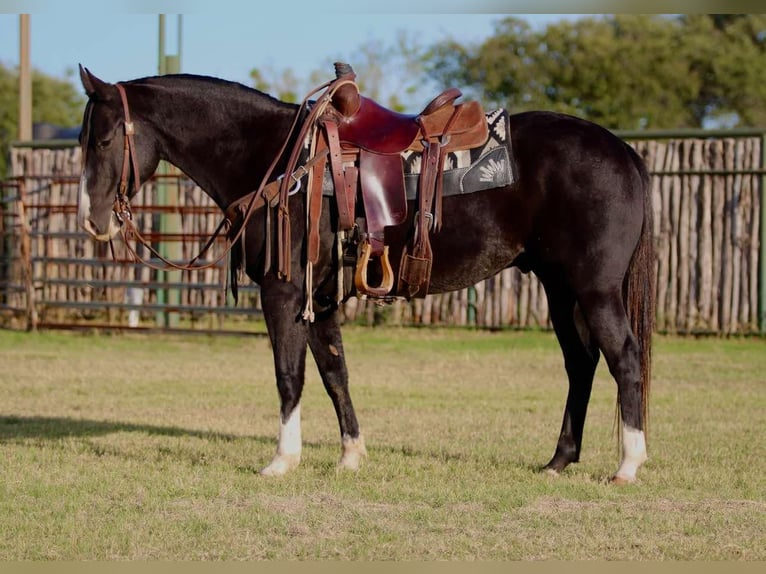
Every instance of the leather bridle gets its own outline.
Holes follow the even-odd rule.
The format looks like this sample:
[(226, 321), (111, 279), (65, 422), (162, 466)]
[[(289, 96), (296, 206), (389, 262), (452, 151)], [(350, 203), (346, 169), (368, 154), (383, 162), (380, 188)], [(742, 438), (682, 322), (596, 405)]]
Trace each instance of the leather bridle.
[(123, 107), (124, 115), (124, 150), (122, 167), (119, 186), (115, 198), (114, 211), (118, 218), (122, 223), (132, 220), (129, 203), (128, 186), (131, 164), (133, 173), (134, 190), (137, 194), (141, 186), (139, 169), (135, 151), (135, 145), (133, 137), (135, 133), (135, 127), (131, 119), (126, 93), (122, 83), (117, 83), (116, 87), (120, 96)]

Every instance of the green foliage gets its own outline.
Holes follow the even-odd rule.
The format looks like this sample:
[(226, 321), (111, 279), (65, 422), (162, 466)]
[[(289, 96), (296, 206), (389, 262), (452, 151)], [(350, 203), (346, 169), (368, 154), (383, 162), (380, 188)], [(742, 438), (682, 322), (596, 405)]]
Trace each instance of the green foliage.
[(301, 91), (301, 83), (291, 68), (287, 68), (278, 73), (273, 67), (268, 67), (263, 69), (253, 68), (250, 73), (254, 88), (265, 93), (267, 93), (285, 102), (298, 103), (301, 101), (304, 95)]
[[(32, 119), (34, 123), (49, 123), (64, 127), (75, 127), (81, 122), (85, 98), (69, 79), (60, 79), (33, 70), (32, 81), (33, 102)], [(6, 175), (9, 144), (17, 138), (18, 128), (18, 72), (0, 64), (0, 179)]]
[(428, 55), (428, 73), (442, 85), (471, 86), (485, 101), (517, 111), (536, 109), (554, 110), (585, 117), (611, 128), (656, 128), (701, 127), (710, 122), (743, 125), (762, 125), (766, 119), (766, 87), (761, 79), (766, 76), (766, 15), (691, 15), (674, 18), (652, 15), (619, 14), (600, 18), (592, 17), (552, 24), (540, 31), (533, 29), (524, 21), (511, 17), (498, 21), (494, 35), (478, 46), (462, 46), (452, 39), (433, 46)]
[(766, 126), (766, 85), (763, 80), (766, 75), (766, 14), (730, 15), (708, 15), (696, 14), (683, 16), (681, 21), (689, 42), (687, 57), (690, 63), (690, 69), (700, 86), (698, 95), (693, 102), (693, 108), (698, 121), (709, 117), (726, 119), (726, 115), (737, 114), (741, 126)]
[(399, 111), (416, 111), (441, 88), (457, 85), (467, 97), (516, 111), (536, 109), (553, 110), (588, 118), (610, 128), (643, 129), (721, 126), (766, 126), (766, 28), (766, 14), (697, 14), (680, 16), (620, 14), (560, 21), (538, 30), (520, 18), (508, 17), (497, 21), (494, 34), (478, 45), (467, 45), (452, 37), (427, 47), (414, 35), (401, 32), (391, 44), (373, 38), (349, 55), (329, 58), (326, 64), (301, 83), (292, 71), (252, 70), (254, 86), (290, 102), (332, 77), (332, 61), (348, 61), (354, 67), (360, 88), (365, 94)]

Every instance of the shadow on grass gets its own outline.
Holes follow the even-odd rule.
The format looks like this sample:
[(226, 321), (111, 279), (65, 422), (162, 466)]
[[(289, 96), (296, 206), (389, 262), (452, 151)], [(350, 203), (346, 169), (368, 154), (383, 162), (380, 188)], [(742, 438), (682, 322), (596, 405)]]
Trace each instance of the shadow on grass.
[[(0, 415), (0, 443), (32, 440), (56, 442), (61, 439), (73, 438), (86, 439), (122, 432), (139, 433), (156, 436), (196, 438), (207, 441), (220, 441), (224, 442), (245, 441), (272, 448), (276, 445), (275, 436), (241, 435), (150, 424), (103, 420), (96, 420), (62, 417)], [(445, 464), (475, 465), (495, 467), (513, 466), (527, 473), (540, 474), (542, 470), (541, 465), (497, 455), (481, 456), (472, 453), (437, 450), (418, 449), (402, 445), (378, 444), (371, 448), (377, 455), (436, 461)], [(331, 446), (323, 442), (303, 441), (304, 448), (323, 448)], [(238, 466), (237, 470), (248, 473), (259, 472), (257, 468), (249, 466), (243, 467)], [(196, 455), (187, 453), (192, 459), (191, 464), (199, 463)], [(103, 448), (94, 444), (93, 448), (98, 450)]]
[(0, 417), (0, 441), (32, 439), (47, 439), (52, 440), (73, 437), (96, 437), (118, 432), (133, 432), (172, 437), (190, 437), (211, 440), (231, 441), (246, 439), (271, 445), (274, 441), (273, 437), (246, 436), (208, 431), (204, 431), (177, 427), (103, 420), (94, 420), (65, 417), (35, 417), (5, 415)]
[[(155, 448), (147, 449), (140, 455), (125, 449), (111, 445), (104, 445), (89, 439), (121, 432), (145, 434), (150, 436), (192, 438), (213, 442), (223, 442), (246, 441), (264, 447), (274, 448), (275, 442), (274, 437), (231, 434), (159, 425), (103, 420), (94, 420), (65, 417), (52, 417), (0, 415), (0, 444), (7, 443), (29, 444), (33, 446), (50, 443), (55, 444), (61, 440), (74, 439), (82, 442), (82, 448), (98, 456), (111, 455), (129, 459), (138, 459), (148, 462), (159, 459), (169, 459), (184, 461), (193, 466), (205, 466), (218, 456), (211, 457), (208, 449), (178, 445), (171, 447), (160, 445)], [(259, 469), (255, 466), (234, 464), (233, 469), (248, 474), (257, 473)]]

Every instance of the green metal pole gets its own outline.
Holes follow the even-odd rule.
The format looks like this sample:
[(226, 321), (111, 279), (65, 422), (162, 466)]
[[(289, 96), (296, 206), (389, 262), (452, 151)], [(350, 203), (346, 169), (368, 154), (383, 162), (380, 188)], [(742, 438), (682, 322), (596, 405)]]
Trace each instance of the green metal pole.
[[(181, 237), (183, 231), (181, 217), (178, 211), (180, 186), (177, 179), (175, 185), (170, 184), (168, 179), (168, 183), (164, 187), (164, 203), (170, 210), (162, 215), (163, 223), (163, 232), (173, 235), (175, 239), (165, 243), (165, 256), (172, 261), (180, 261), (183, 257)], [(167, 303), (177, 308), (181, 302), (181, 292), (179, 287), (167, 289)], [(169, 74), (179, 73), (179, 56), (166, 56), (165, 71)], [(166, 327), (178, 327), (180, 320), (179, 313), (175, 311), (166, 313)], [(166, 271), (166, 276), (169, 283), (179, 284), (182, 279), (182, 272), (178, 270)], [(162, 161), (162, 173), (169, 174), (173, 169), (166, 163)]]
[(476, 290), (474, 286), (470, 286), (468, 289), (467, 320), (468, 325), (476, 326)]
[(182, 25), (183, 19), (180, 13), (177, 18), (177, 53), (178, 62), (177, 64), (178, 70), (177, 74), (181, 69), (181, 64), (182, 42)]
[[(160, 234), (172, 234), (176, 239), (162, 242), (159, 251), (164, 257), (172, 261), (180, 261), (183, 255), (180, 237), (182, 233), (182, 224), (180, 215), (176, 209), (172, 209), (167, 212), (163, 212), (160, 216)], [(159, 14), (159, 75), (180, 73), (181, 35), (182, 18), (180, 14), (177, 19), (178, 29), (178, 55), (166, 55), (166, 20), (164, 14)], [(178, 184), (172, 189), (165, 178), (161, 177), (157, 183), (157, 200), (160, 205), (174, 208), (178, 207), (180, 188)], [(179, 307), (181, 300), (180, 287), (158, 289), (157, 300), (170, 306)], [(178, 327), (180, 319), (178, 311), (166, 311), (158, 313), (157, 320), (161, 326), (170, 327)], [(158, 272), (158, 280), (163, 280), (169, 283), (180, 283), (182, 279), (182, 272), (177, 270)], [(164, 161), (158, 166), (157, 173), (163, 176), (169, 174), (171, 170), (170, 166)]]
[(166, 73), (165, 66), (165, 15), (160, 13), (159, 18), (159, 32), (158, 37), (159, 41), (158, 52), (158, 71), (159, 75), (163, 75)]
[[(165, 14), (159, 14), (158, 45), (158, 74), (163, 76), (166, 72), (165, 41)], [(166, 198), (165, 179), (161, 177), (156, 184), (156, 200), (158, 205), (164, 206), (166, 202)], [(165, 327), (167, 322), (167, 313), (159, 309), (155, 316), (156, 325), (160, 327)], [(156, 298), (158, 305), (162, 305), (166, 303), (166, 290), (158, 286), (156, 294)], [(157, 270), (157, 283), (161, 284), (167, 281), (167, 275), (165, 271)], [(158, 220), (159, 230), (160, 234), (165, 233), (165, 225), (164, 214), (160, 214)], [(161, 241), (157, 247), (158, 252), (164, 257), (167, 257), (165, 242)], [(166, 172), (166, 166), (161, 161), (156, 171), (163, 176)]]

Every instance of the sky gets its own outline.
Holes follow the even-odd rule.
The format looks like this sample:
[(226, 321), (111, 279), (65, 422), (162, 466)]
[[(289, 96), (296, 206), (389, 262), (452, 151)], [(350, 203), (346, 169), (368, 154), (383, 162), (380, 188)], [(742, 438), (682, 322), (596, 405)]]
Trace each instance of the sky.
[[(307, 77), (313, 71), (327, 68), (327, 79), (333, 77), (331, 63), (336, 60), (349, 60), (357, 49), (371, 41), (378, 41), (385, 45), (393, 45), (398, 30), (416, 35), (424, 46), (451, 37), (463, 44), (478, 43), (492, 35), (495, 23), (503, 18), (504, 14), (366, 14), (316, 13), (298, 14), (264, 14), (262, 0), (250, 0), (227, 12), (193, 11), (182, 16), (181, 33), (181, 72), (214, 76), (251, 85), (250, 72), (253, 68), (280, 70), (291, 68), (299, 78)], [(72, 81), (79, 84), (75, 73), (80, 63), (103, 80), (113, 82), (158, 74), (159, 14), (115, 13), (77, 9), (82, 0), (68, 0), (69, 11), (49, 10), (31, 14), (31, 56), (33, 68), (59, 78), (71, 75)], [(19, 60), (19, 14), (0, 13), (0, 62), (7, 67), (16, 68)], [(166, 18), (166, 53), (178, 54), (178, 16), (169, 14)], [(514, 14), (527, 19), (534, 27), (544, 27), (547, 23), (579, 16), (574, 14)]]

